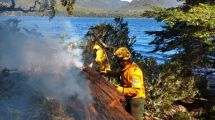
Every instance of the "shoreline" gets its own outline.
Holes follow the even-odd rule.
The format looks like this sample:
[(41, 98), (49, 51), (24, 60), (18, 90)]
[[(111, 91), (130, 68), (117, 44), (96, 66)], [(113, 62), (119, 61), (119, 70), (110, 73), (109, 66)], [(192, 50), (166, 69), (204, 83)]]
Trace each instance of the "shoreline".
[[(55, 17), (70, 18), (96, 18), (94, 19), (99, 18), (108, 18), (106, 19), (111, 18), (116, 18), (116, 17), (110, 16), (111, 17), (99, 16), (67, 16), (57, 15), (53, 17), (54, 20)], [(42, 17), (40, 18), (45, 17), (51, 17), (49, 16), (45, 16), (31, 15), (0, 15), (0, 19), (2, 17)], [(153, 18), (139, 17), (123, 17), (125, 19), (155, 19)], [(118, 17), (122, 17), (121, 16), (116, 16)]]

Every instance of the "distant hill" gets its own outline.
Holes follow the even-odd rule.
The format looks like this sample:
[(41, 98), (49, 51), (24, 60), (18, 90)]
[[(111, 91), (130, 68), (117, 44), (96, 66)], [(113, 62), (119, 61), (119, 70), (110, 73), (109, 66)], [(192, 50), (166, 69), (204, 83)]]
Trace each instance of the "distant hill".
[(117, 0), (77, 0), (74, 7), (74, 16), (79, 16), (77, 17), (82, 16), (89, 17), (93, 16), (100, 17), (110, 17), (119, 16), (117, 15), (119, 14), (114, 11), (124, 6), (126, 6), (130, 3), (129, 2)]
[(130, 3), (128, 2), (117, 0), (77, 0), (76, 4), (75, 5), (75, 16), (105, 16), (103, 17), (111, 16), (115, 16), (134, 17), (140, 17), (141, 14), (146, 10), (147, 10), (151, 9), (152, 6), (159, 6), (163, 8), (167, 8), (177, 6), (180, 4), (177, 0), (134, 0), (131, 2)]
[(128, 8), (132, 9), (131, 8), (139, 9), (143, 8), (141, 9), (150, 9), (151, 6), (159, 6), (163, 8), (175, 7), (176, 6), (180, 5), (179, 1), (178, 3), (177, 0), (133, 0), (132, 2), (125, 6), (122, 7), (124, 8)]
[[(179, 5), (179, 3), (175, 0), (134, 0), (131, 2), (130, 3), (125, 1), (115, 0), (76, 0), (76, 2), (74, 6), (74, 16), (83, 17), (113, 17), (117, 16), (130, 17), (140, 17), (141, 14), (146, 10), (150, 9), (152, 5), (153, 6), (159, 6), (164, 8), (171, 7)], [(31, 6), (34, 0), (16, 0), (17, 4), (16, 7), (23, 6), (21, 7)], [(57, 15), (67, 15), (65, 9), (59, 3), (56, 7), (58, 12), (57, 11)], [(31, 13), (11, 12), (7, 12), (6, 15), (35, 15), (35, 13)], [(5, 15), (5, 14), (6, 13), (2, 14)]]
[(83, 7), (96, 8), (111, 9), (117, 9), (121, 7), (125, 6), (129, 4), (129, 2), (117, 0), (76, 0), (76, 1), (75, 5), (78, 6)]
[(152, 6), (158, 6), (164, 8), (168, 8), (177, 6), (181, 4), (182, 3), (180, 3), (175, 0), (133, 0), (132, 2), (127, 5), (124, 6), (118, 9), (118, 12), (123, 13), (128, 12), (126, 13), (130, 15), (134, 15), (138, 16), (144, 12), (146, 10), (150, 10)]

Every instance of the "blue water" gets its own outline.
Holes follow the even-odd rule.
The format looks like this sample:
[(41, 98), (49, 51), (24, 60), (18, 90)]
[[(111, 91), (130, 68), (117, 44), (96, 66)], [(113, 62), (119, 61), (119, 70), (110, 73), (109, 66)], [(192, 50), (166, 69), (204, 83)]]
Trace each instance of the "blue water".
[[(0, 22), (2, 22), (6, 20), (11, 18), (15, 18), (21, 21), (19, 26), (30, 29), (35, 29), (44, 36), (51, 37), (60, 37), (61, 34), (66, 32), (69, 37), (75, 37), (78, 39), (82, 39), (87, 32), (90, 26), (94, 26), (100, 23), (109, 23), (113, 22), (113, 18), (85, 18), (65, 17), (54, 17), (54, 19), (50, 21), (48, 17), (23, 16), (21, 17), (12, 17), (0, 16)], [(166, 57), (167, 53), (146, 53), (153, 49), (155, 47), (147, 44), (154, 39), (154, 36), (150, 36), (145, 33), (145, 31), (149, 31), (162, 30), (162, 26), (165, 24), (157, 21), (153, 19), (139, 18), (124, 18), (126, 19), (124, 20), (128, 22), (129, 32), (130, 30), (129, 36), (131, 37), (135, 36), (137, 40), (133, 47), (136, 51), (140, 52), (144, 57), (152, 57), (156, 58), (161, 62), (166, 59), (168, 59)]]

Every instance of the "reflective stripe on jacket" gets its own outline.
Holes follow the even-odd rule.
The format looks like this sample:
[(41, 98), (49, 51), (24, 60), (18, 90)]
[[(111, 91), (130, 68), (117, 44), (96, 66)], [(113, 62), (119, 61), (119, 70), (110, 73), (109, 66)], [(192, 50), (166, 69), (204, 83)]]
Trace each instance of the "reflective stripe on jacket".
[(133, 62), (132, 64), (128, 65), (122, 70), (121, 79), (123, 85), (122, 87), (117, 89), (120, 93), (121, 92), (124, 96), (128, 97), (133, 98), (144, 98), (146, 97), (145, 92), (144, 84), (143, 79), (143, 75), (142, 71), (137, 64)]

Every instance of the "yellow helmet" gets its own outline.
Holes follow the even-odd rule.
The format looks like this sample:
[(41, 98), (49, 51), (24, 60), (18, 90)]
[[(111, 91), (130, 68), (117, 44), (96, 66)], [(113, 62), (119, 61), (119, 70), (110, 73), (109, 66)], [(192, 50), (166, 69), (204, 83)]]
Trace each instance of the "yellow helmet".
[(121, 47), (117, 49), (114, 54), (116, 56), (122, 60), (127, 60), (131, 58), (131, 54), (129, 50), (125, 47)]
[(97, 43), (96, 42), (93, 46), (93, 50), (98, 50), (103, 48)]

